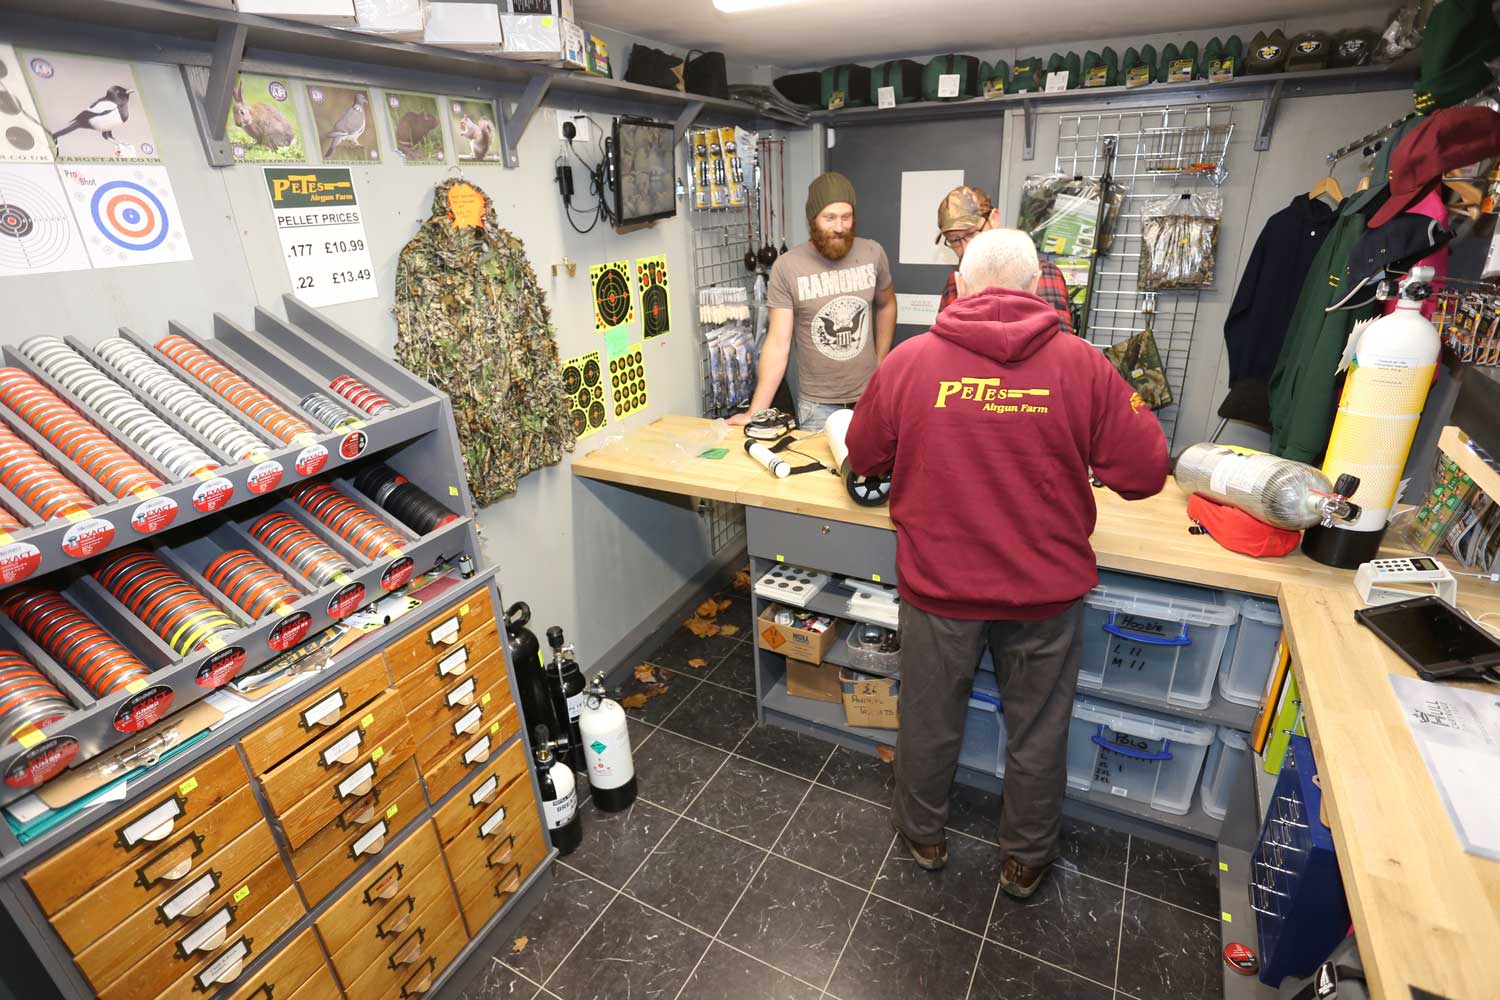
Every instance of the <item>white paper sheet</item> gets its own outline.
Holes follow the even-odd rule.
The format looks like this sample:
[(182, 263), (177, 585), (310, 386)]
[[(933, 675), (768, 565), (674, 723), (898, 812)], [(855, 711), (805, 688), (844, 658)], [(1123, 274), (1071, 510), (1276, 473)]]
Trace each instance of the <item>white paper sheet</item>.
[(1495, 775), (1500, 773), (1500, 693), (1449, 687), (1402, 675), (1391, 675), (1392, 686), (1433, 782), (1443, 800), (1462, 845), (1470, 853), (1500, 861), (1500, 797), (1495, 794)]
[(931, 170), (927, 171), (903, 171), (901, 177), (901, 195), (899, 263), (956, 266), (958, 257), (945, 245), (937, 241), (937, 212), (939, 205), (948, 192), (964, 183), (964, 170)]
[(941, 296), (937, 294), (919, 294), (898, 292), (896, 296), (898, 307), (898, 325), (918, 326), (924, 329), (930, 328), (935, 321), (939, 310)]

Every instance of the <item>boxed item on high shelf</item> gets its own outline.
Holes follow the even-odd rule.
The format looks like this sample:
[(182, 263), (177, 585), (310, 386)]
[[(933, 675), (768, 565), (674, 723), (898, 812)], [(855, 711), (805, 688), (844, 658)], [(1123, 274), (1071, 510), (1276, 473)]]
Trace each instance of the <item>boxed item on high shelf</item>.
[(399, 40), (420, 41), (424, 40), (428, 4), (427, 0), (353, 0), (357, 22), (354, 26), (357, 31)]
[(842, 690), (839, 667), (833, 664), (810, 664), (787, 658), (786, 682), (788, 695), (836, 704), (842, 701)]
[(586, 72), (595, 75), (607, 78), (613, 77), (610, 65), (608, 46), (604, 39), (591, 33), (586, 33)]
[(506, 12), (512, 14), (541, 14), (571, 20), (575, 18), (573, 0), (505, 0)]
[(797, 611), (772, 605), (763, 610), (757, 623), (757, 640), (760, 648), (812, 664), (820, 664), (837, 640), (837, 631), (834, 626), (834, 619), (829, 616)]
[(356, 21), (353, 0), (236, 0), (239, 12), (328, 25), (353, 25)]
[(495, 5), (457, 2), (433, 2), (428, 4), (428, 16), (423, 38), (425, 43), (478, 52), (500, 52), (503, 40), (499, 9)]
[(899, 698), (900, 680), (863, 674), (846, 670), (839, 674), (846, 720), (849, 725), (868, 728), (899, 729)]
[(564, 19), (561, 23), (562, 52), (560, 62), (564, 67), (582, 70), (588, 69), (587, 56), (587, 33), (574, 22)]
[(548, 15), (524, 14), (520, 15), (502, 14), (500, 20), (504, 38), (502, 48), (503, 54), (515, 59), (545, 61), (558, 61), (563, 59), (564, 52), (563, 33), (564, 19)]

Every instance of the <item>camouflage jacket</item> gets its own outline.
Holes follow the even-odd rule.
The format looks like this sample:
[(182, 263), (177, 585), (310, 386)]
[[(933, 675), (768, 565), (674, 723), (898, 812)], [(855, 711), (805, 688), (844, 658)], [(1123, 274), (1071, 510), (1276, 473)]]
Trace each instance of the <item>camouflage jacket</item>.
[[(516, 492), (518, 478), (544, 465), (557, 463), (575, 444), (549, 309), (520, 239), (498, 226), (491, 199), (471, 183), (453, 177), (436, 186), (432, 214), (399, 255), (393, 311), (398, 325), (396, 356), (401, 364), (449, 395), (467, 468), (468, 483), (477, 504), (486, 505)], [(473, 189), (483, 201), (482, 226), (455, 226), (449, 207), (449, 192), (460, 185)]]

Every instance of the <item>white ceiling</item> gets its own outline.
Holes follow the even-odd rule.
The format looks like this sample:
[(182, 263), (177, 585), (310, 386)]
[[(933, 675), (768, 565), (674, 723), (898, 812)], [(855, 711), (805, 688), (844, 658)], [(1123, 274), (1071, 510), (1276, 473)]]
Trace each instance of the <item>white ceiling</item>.
[[(821, 66), (839, 62), (949, 51), (980, 52), (1034, 44), (1179, 32), (1369, 10), (1373, 0), (1155, 0), (838, 0), (781, 0), (778, 5), (747, 13), (723, 14), (708, 0), (574, 0), (580, 20), (678, 46), (724, 51), (731, 60), (783, 67)], [(1352, 22), (1335, 15), (1328, 26), (1337, 28)]]

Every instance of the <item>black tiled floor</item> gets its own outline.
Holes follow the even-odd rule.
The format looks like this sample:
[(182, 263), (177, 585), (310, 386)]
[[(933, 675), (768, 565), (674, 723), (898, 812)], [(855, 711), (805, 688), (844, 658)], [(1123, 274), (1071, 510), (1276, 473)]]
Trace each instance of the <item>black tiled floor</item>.
[(727, 757), (726, 753), (665, 730), (654, 733), (643, 749), (634, 755), (639, 797), (674, 812), (681, 812), (706, 784)]
[(618, 896), (559, 970), (543, 985), (566, 1000), (621, 1000), (625, 998), (674, 998), (711, 942), (709, 937), (624, 896)]
[(821, 786), (814, 786), (784, 832), (775, 849), (777, 853), (819, 871), (867, 888), (879, 871), (894, 836), (884, 808)]
[(890, 805), (894, 782), (894, 768), (877, 757), (839, 746), (832, 754), (818, 779), (819, 783), (884, 806)]
[[(1120, 885), (1125, 883), (1128, 845), (1132, 844), (1129, 835), (1067, 817), (1063, 818), (1058, 864)], [(1146, 842), (1137, 838), (1132, 845), (1138, 850)]]
[(691, 822), (679, 822), (655, 849), (626, 887), (627, 893), (695, 927), (715, 933), (765, 856), (764, 850)]
[(753, 697), (710, 684), (703, 684), (691, 693), (662, 723), (662, 728), (725, 750), (732, 750), (755, 723), (755, 701)]
[(720, 935), (722, 940), (807, 982), (823, 984), (832, 973), (867, 893), (771, 855), (736, 906)]
[(975, 976), (971, 996), (975, 998), (1003, 998), (1007, 1000), (1112, 1000), (1112, 991), (1104, 986), (1082, 979), (1054, 966), (1048, 965), (988, 940), (984, 945)]
[(766, 765), (811, 780), (818, 774), (834, 749), (834, 745), (787, 729), (758, 723), (748, 734), (735, 753)]
[(616, 888), (621, 888), (676, 820), (675, 816), (657, 807), (639, 800), (628, 809), (613, 813), (601, 812), (591, 804), (583, 808), (583, 843), (566, 859), (570, 865)]
[(806, 781), (736, 756), (730, 758), (689, 809), (686, 815), (715, 829), (767, 848), (773, 845), (811, 786)]
[(715, 636), (700, 638), (682, 626), (664, 641), (655, 651), (642, 658), (647, 661), (665, 667), (691, 672), (695, 672), (688, 662), (694, 659), (705, 660), (705, 666), (696, 670), (701, 671), (721, 659), (740, 643), (748, 632), (743, 630), (731, 637)]
[(1117, 886), (1055, 867), (1033, 898), (1021, 902), (1002, 893), (997, 897), (988, 935), (992, 940), (1104, 984), (1113, 982), (1119, 946), (1123, 889)]
[(827, 989), (844, 1000), (965, 1000), (981, 939), (906, 908), (873, 898), (864, 910)]
[(1216, 863), (1200, 856), (1159, 844), (1139, 840), (1132, 844), (1127, 887), (1134, 891), (1176, 904), (1216, 919), (1220, 912)]
[(541, 988), (505, 965), (497, 958), (486, 957), (482, 966), (464, 983), (459, 991), (453, 995), (455, 1000), (531, 1000), (539, 994)]
[(656, 680), (652, 682), (642, 682), (632, 674), (620, 688), (620, 696), (624, 698), (642, 692), (649, 686), (664, 684), (667, 690), (649, 699), (642, 708), (627, 710), (627, 717), (655, 725), (659, 723), (699, 686), (700, 681), (689, 668), (682, 671), (660, 668), (655, 672)]
[(721, 625), (734, 625), (740, 629), (740, 634), (748, 636), (752, 622), (752, 610), (749, 595), (730, 591), (724, 591), (717, 595), (717, 599), (731, 601), (729, 608), (719, 612), (716, 620)]
[[(614, 890), (564, 864), (553, 866), (553, 881), (538, 905), (517, 928), (500, 957), (504, 962), (540, 984), (559, 967), (585, 930), (613, 898)], [(513, 941), (523, 936), (527, 938), (526, 946), (519, 952), (512, 951)], [(593, 831), (585, 827), (585, 845)]]
[(753, 648), (749, 643), (740, 643), (728, 655), (723, 658), (705, 675), (704, 679), (720, 685), (753, 695), (755, 691)]
[(1127, 892), (1124, 911), (1123, 932), (1117, 988), (1121, 993), (1142, 1000), (1171, 997), (1175, 1000), (1221, 1000), (1223, 987), (1223, 976), (1219, 959), (1219, 922), (1154, 899)]
[(821, 991), (739, 952), (719, 942), (715, 942), (684, 990), (684, 997), (724, 1000), (818, 1000)]
[(998, 847), (955, 833), (948, 838), (949, 860), (947, 867), (939, 872), (928, 872), (918, 867), (900, 843), (892, 848), (874, 888), (876, 894), (981, 935), (985, 932), (996, 890), (1002, 859)]

